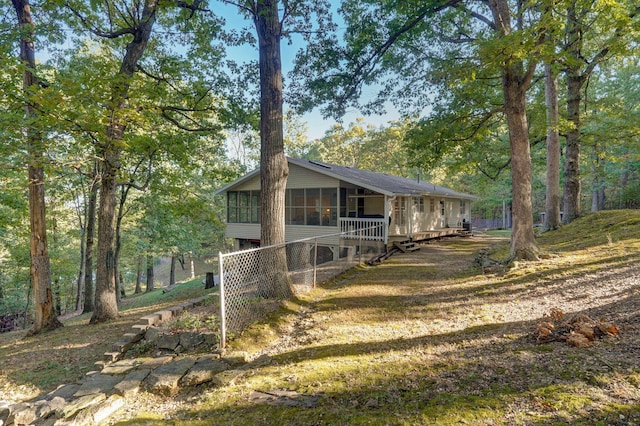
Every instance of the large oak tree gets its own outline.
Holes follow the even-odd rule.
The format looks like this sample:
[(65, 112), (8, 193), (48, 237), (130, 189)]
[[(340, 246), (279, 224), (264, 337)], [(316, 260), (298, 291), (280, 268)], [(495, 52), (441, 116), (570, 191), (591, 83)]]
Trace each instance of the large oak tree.
[[(537, 8), (518, 1), (496, 0), (481, 2), (467, 0), (423, 1), (413, 1), (397, 3), (370, 1), (348, 1), (343, 3), (342, 10), (347, 26), (344, 44), (324, 38), (301, 55), (297, 71), (307, 75), (306, 85), (299, 93), (309, 90), (315, 96), (302, 98), (301, 106), (306, 107), (322, 102), (331, 106), (327, 111), (334, 115), (341, 115), (349, 105), (360, 106), (358, 99), (367, 86), (381, 85), (380, 96), (365, 103), (365, 111), (379, 111), (385, 102), (392, 100), (414, 114), (420, 114), (437, 102), (446, 102), (450, 99), (446, 92), (473, 82), (481, 76), (491, 88), (499, 81), (502, 101), (477, 121), (481, 124), (490, 120), (497, 111), (501, 114), (508, 129), (511, 158), (513, 213), (512, 257), (535, 260), (538, 250), (534, 239), (531, 193), (532, 178), (527, 113), (527, 94), (540, 58), (540, 48), (544, 41), (543, 15)], [(442, 89), (441, 93), (432, 93), (433, 86)]]
[(51, 283), (50, 262), (48, 250), (45, 208), (44, 151), (44, 136), (37, 122), (39, 114), (37, 106), (33, 100), (34, 92), (41, 84), (35, 74), (36, 68), (34, 40), (35, 40), (35, 26), (28, 0), (12, 0), (18, 23), (21, 29), (20, 50), (20, 57), (24, 65), (23, 78), (23, 87), (25, 94), (25, 124), (24, 133), (27, 140), (28, 160), (28, 175), (30, 223), (31, 237), (30, 245), (31, 261), (31, 277), (35, 307), (34, 323), (30, 333), (36, 334), (44, 330), (54, 329), (62, 326), (55, 314)]

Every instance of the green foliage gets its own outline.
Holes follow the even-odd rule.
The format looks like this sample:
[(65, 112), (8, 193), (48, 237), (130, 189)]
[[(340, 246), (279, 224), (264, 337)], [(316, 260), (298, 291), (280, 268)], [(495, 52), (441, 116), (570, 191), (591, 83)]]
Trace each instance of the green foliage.
[(217, 331), (220, 325), (218, 316), (215, 314), (205, 314), (186, 312), (167, 322), (164, 326), (173, 331)]
[(390, 122), (388, 127), (376, 127), (365, 123), (364, 118), (358, 118), (355, 123), (349, 123), (347, 129), (338, 123), (327, 131), (323, 137), (314, 143), (309, 153), (309, 157), (330, 163), (406, 177), (418, 177), (419, 172), (413, 168), (404, 145), (405, 137), (409, 124), (405, 122)]

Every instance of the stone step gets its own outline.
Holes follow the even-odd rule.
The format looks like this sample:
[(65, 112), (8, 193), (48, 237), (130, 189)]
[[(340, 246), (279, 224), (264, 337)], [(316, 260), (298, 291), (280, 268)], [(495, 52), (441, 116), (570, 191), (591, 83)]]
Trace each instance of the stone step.
[(145, 388), (152, 393), (165, 396), (173, 396), (178, 392), (180, 379), (186, 374), (195, 363), (197, 359), (190, 357), (186, 357), (163, 365), (151, 372), (145, 381)]

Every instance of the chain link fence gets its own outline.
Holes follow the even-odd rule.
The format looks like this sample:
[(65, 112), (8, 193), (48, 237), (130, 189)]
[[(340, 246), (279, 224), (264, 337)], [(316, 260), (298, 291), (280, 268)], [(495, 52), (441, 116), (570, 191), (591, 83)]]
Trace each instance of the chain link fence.
[(221, 331), (220, 342), (224, 348), (228, 334), (240, 332), (245, 327), (279, 308), (282, 301), (291, 298), (294, 294), (308, 292), (319, 283), (327, 281), (347, 270), (384, 252), (386, 248), (383, 240), (370, 240), (373, 231), (370, 227), (341, 233), (327, 235), (270, 246), (223, 254), (219, 254), (219, 272)]

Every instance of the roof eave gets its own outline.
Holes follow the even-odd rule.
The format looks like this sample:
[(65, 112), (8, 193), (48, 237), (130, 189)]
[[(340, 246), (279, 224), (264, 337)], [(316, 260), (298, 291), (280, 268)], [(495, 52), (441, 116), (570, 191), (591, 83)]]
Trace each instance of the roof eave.
[(214, 192), (215, 195), (221, 195), (228, 191), (234, 187), (250, 179), (259, 173), (260, 169), (256, 167), (256, 169), (228, 184), (219, 189)]

